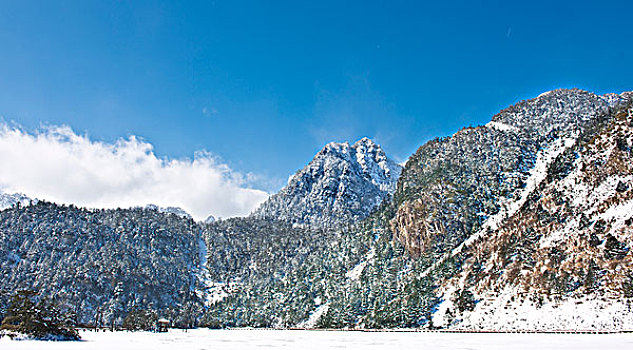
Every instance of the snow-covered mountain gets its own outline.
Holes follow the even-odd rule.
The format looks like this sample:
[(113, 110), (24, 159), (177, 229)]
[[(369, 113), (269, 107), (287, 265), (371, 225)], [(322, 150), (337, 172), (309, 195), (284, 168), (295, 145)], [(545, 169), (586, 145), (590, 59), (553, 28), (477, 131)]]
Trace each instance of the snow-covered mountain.
[(348, 143), (329, 143), (318, 153), (310, 163), (290, 178), (287, 186), (264, 202), (252, 215), (259, 218), (269, 218), (317, 228), (335, 228), (363, 219), (379, 204), (393, 193), (402, 167), (387, 156), (381, 147), (368, 138), (363, 138), (352, 145)]
[(9, 194), (0, 192), (0, 211), (12, 207), (19, 203), (21, 207), (37, 202), (37, 200), (33, 200), (24, 194), (18, 193)]
[(561, 89), (548, 92), (532, 100), (524, 101), (505, 109), (493, 117), (491, 122), (484, 126), (462, 129), (451, 137), (433, 140), (422, 146), (407, 162), (394, 197), (395, 216), (391, 222), (391, 230), (412, 255), (427, 254), (428, 259), (454, 248), (475, 231), (490, 217), (498, 214), (504, 210), (504, 205), (517, 199), (525, 193), (525, 188), (533, 178), (531, 171), (539, 164), (539, 158), (547, 155), (544, 151), (572, 138), (609, 113), (611, 100), (586, 91)]

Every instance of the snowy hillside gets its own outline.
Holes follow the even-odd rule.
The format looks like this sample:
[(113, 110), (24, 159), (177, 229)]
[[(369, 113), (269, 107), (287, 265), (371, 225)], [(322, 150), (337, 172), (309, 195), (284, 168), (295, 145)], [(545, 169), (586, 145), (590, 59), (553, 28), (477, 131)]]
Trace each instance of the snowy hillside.
[[(484, 127), (462, 130), (451, 138), (435, 141), (423, 146), (407, 165), (394, 195), (395, 215), (389, 221), (389, 227), (408, 252), (416, 259), (412, 262), (397, 256), (384, 261), (369, 261), (368, 279), (392, 279), (389, 275), (371, 266), (402, 265), (394, 292), (396, 296), (389, 304), (399, 307), (399, 311), (388, 307), (381, 312), (400, 314), (423, 326), (503, 330), (604, 329), (620, 330), (632, 328), (633, 266), (630, 248), (633, 244), (633, 210), (630, 204), (633, 182), (632, 154), (633, 138), (632, 93), (600, 96), (578, 90), (556, 90), (504, 110)], [(369, 312), (357, 322), (373, 322), (379, 314)], [(424, 317), (412, 300), (422, 300)]]
[(486, 219), (499, 213), (505, 202), (512, 201), (521, 195), (540, 154), (559, 140), (577, 135), (609, 110), (609, 102), (603, 97), (580, 90), (554, 90), (535, 99), (521, 102), (502, 111), (493, 117), (493, 121), (485, 126), (463, 129), (451, 137), (433, 140), (422, 146), (408, 161), (403, 171), (394, 196), (394, 207), (397, 211), (390, 228), (411, 254), (416, 256), (425, 255), (430, 259), (456, 247), (481, 226)]
[(289, 181), (288, 185), (261, 205), (252, 215), (261, 218), (270, 218), (318, 228), (336, 228), (365, 218), (370, 211), (393, 193), (401, 168), (396, 162), (388, 158), (381, 147), (368, 138), (364, 138), (351, 145), (344, 143), (328, 143), (307, 166), (296, 173)]
[(444, 323), (453, 316), (456, 327), (490, 327), (540, 329), (564, 328), (569, 329), (618, 328), (633, 329), (633, 257), (629, 250), (633, 245), (633, 152), (633, 109), (630, 105), (632, 95), (626, 93), (607, 117), (598, 121), (569, 143), (542, 171), (541, 181), (536, 184), (518, 210), (510, 213), (494, 227), (458, 253), (463, 261), (461, 271), (443, 283), (442, 291), (444, 300), (450, 300), (457, 293), (467, 291), (477, 303), (472, 310), (453, 311), (453, 315), (437, 317)]

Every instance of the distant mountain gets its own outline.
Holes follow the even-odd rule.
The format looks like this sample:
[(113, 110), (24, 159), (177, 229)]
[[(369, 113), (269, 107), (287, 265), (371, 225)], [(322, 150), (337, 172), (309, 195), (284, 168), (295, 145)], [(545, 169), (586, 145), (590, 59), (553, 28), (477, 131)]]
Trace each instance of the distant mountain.
[(316, 228), (336, 228), (365, 218), (375, 207), (392, 194), (402, 167), (387, 156), (381, 147), (368, 138), (363, 138), (352, 145), (345, 143), (329, 143), (319, 152), (310, 163), (290, 178), (288, 185), (261, 205), (252, 215), (259, 218), (268, 218)]
[(37, 202), (37, 200), (33, 200), (25, 195), (20, 193), (9, 194), (0, 192), (0, 211), (14, 206), (19, 203), (21, 207), (22, 206), (26, 206)]

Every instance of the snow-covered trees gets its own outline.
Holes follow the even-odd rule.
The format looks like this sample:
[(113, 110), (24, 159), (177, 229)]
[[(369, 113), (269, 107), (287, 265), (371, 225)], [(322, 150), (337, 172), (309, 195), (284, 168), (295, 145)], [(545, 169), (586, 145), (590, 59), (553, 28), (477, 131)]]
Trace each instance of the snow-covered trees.
[(2, 286), (9, 293), (22, 289), (38, 290), (43, 295), (53, 297), (62, 305), (77, 312), (77, 321), (87, 326), (119, 326), (135, 304), (160, 310), (188, 302), (193, 294), (181, 292), (196, 289), (196, 275), (199, 262), (198, 241), (201, 236), (200, 227), (192, 220), (151, 210), (138, 209), (120, 210), (89, 210), (40, 202), (35, 205), (4, 210), (0, 214), (0, 273), (3, 277)]
[(20, 290), (13, 295), (9, 301), (5, 316), (2, 321), (0, 329), (8, 331), (10, 336), (25, 335), (36, 339), (59, 340), (76, 340), (80, 339), (78, 332), (72, 327), (72, 317), (66, 313), (61, 312), (57, 306), (50, 299), (43, 297), (39, 297), (37, 292), (26, 290)]

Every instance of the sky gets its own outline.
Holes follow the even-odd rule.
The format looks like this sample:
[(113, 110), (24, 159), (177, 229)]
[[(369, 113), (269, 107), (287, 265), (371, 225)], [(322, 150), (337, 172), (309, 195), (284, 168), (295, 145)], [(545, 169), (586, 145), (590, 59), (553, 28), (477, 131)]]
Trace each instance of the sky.
[[(0, 143), (10, 155), (0, 156), (0, 189), (93, 206), (136, 205), (148, 200), (160, 205), (178, 205), (202, 218), (205, 211), (220, 216), (244, 215), (277, 189), (329, 141), (352, 142), (366, 136), (376, 140), (395, 160), (404, 161), (421, 145), (434, 137), (451, 135), (462, 127), (484, 124), (501, 108), (555, 88), (577, 87), (599, 93), (633, 91), (631, 1), (558, 1), (229, 1), (173, 2), (151, 1), (0, 1)], [(84, 146), (95, 153), (79, 151)], [(101, 177), (104, 168), (112, 170)]]

